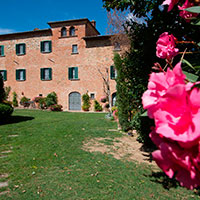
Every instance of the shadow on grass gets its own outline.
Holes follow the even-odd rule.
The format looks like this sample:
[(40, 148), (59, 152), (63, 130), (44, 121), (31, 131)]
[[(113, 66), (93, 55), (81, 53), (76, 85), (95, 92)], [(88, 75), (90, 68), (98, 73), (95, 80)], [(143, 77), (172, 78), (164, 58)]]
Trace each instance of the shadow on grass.
[(25, 121), (33, 120), (34, 118), (35, 117), (25, 116), (11, 116), (7, 119), (0, 120), (0, 125), (11, 124), (15, 123), (19, 123)]
[(164, 172), (152, 172), (152, 174), (147, 176), (151, 178), (149, 179), (153, 182), (157, 183), (162, 184), (163, 187), (168, 190), (171, 188), (177, 188), (179, 186), (179, 182), (174, 178), (170, 179)]

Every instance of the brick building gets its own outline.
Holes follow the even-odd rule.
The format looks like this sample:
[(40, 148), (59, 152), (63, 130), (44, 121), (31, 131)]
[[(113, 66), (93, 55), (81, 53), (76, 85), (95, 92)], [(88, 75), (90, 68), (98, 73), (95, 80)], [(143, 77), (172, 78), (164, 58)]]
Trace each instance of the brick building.
[[(91, 98), (100, 101), (100, 98), (105, 95), (103, 88), (103, 80), (99, 71), (106, 73), (106, 68), (109, 69), (110, 79), (110, 84), (112, 99), (114, 102), (116, 92), (113, 67), (113, 51), (115, 50), (110, 39), (113, 36), (105, 35), (101, 36), (95, 26), (95, 21), (89, 21), (86, 17), (86, 19), (69, 20), (65, 21), (49, 22), (48, 24), (51, 28), (42, 30), (36, 29), (32, 31), (0, 35), (0, 71), (4, 77), (4, 81), (5, 86), (11, 86), (11, 95), (14, 90), (18, 94), (18, 101), (23, 95), (31, 99), (37, 96), (45, 96), (51, 92), (56, 92), (58, 99), (58, 103), (62, 105), (64, 110), (81, 110), (81, 96), (87, 91)], [(10, 100), (12, 100), (12, 94), (11, 96)]]

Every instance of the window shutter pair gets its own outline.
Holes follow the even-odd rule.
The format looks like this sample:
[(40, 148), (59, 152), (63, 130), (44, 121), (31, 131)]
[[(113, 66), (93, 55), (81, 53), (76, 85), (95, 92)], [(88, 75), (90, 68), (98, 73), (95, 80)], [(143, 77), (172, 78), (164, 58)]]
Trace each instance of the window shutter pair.
[[(41, 53), (42, 52), (48, 52), (48, 53), (52, 52), (52, 41), (41, 41), (40, 46)], [(47, 42), (49, 47), (48, 51), (46, 51), (45, 46), (45, 45)]]
[(76, 79), (78, 79), (78, 67), (71, 67), (69, 68), (68, 69), (68, 76), (69, 80)]
[(110, 77), (111, 79), (115, 79), (116, 78), (115, 75), (115, 67), (114, 66), (110, 66)]
[(19, 80), (22, 81), (22, 80), (20, 80), (20, 71), (21, 72), (23, 73), (23, 81), (24, 81), (26, 80), (26, 70), (24, 69), (20, 69), (16, 70), (16, 80)]
[[(16, 54), (19, 55), (24, 55), (26, 52), (26, 47), (25, 43), (20, 43), (22, 44), (16, 44)], [(21, 49), (22, 47), (22, 51)]]
[(4, 56), (4, 46), (2, 45), (0, 45), (0, 56)]
[[(41, 68), (40, 71), (41, 80), (52, 80), (52, 69), (50, 68)], [(45, 79), (45, 70), (48, 70), (49, 71), (49, 75), (48, 79)]]

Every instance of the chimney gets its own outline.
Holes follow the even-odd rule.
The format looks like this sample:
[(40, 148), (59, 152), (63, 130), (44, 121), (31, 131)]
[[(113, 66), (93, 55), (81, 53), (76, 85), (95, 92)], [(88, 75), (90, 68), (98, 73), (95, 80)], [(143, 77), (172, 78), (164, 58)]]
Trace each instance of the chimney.
[(92, 20), (91, 23), (96, 29), (96, 21)]

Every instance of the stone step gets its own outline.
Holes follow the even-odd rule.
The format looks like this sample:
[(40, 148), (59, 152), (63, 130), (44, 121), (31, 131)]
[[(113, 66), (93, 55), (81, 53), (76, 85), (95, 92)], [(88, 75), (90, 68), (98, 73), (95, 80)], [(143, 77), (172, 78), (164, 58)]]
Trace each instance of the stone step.
[(0, 152), (3, 154), (11, 153), (12, 151), (11, 150), (7, 150), (7, 151)]
[(5, 158), (9, 156), (6, 155), (0, 155), (0, 158)]
[(0, 174), (0, 178), (8, 178), (8, 174)]
[(8, 182), (0, 182), (0, 188), (7, 187), (8, 187)]
[(4, 192), (0, 192), (0, 196), (6, 194), (10, 192), (8, 191), (2, 191)]
[(8, 135), (8, 137), (18, 137), (20, 135)]

